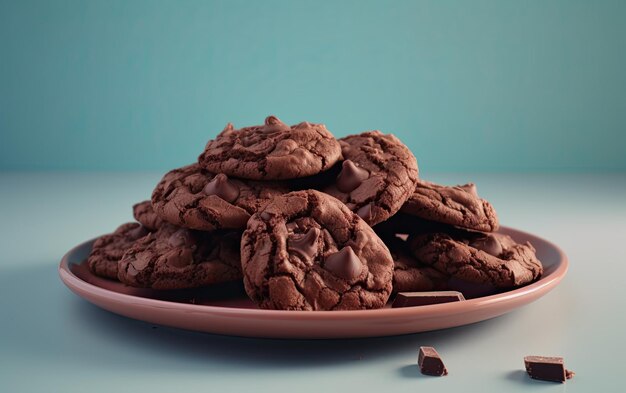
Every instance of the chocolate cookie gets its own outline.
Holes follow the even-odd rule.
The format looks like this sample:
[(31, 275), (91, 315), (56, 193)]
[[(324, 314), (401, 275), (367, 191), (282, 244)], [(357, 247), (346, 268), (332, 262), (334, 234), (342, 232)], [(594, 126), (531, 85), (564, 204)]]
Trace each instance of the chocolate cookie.
[(290, 126), (282, 122), (274, 116), (270, 116), (265, 119), (265, 125), (248, 127), (237, 130), (229, 123), (226, 127), (215, 139), (208, 142), (203, 153), (199, 156), (199, 163), (208, 171), (249, 179), (266, 180), (291, 179), (313, 175), (330, 168), (342, 156), (339, 144), (324, 125), (305, 122)]
[(155, 212), (153, 208), (150, 199), (142, 202), (138, 203), (133, 206), (133, 214), (135, 219), (142, 225), (149, 230), (153, 231), (159, 228), (164, 222)]
[(125, 284), (137, 287), (147, 287), (155, 289), (173, 289), (192, 288), (241, 279), (241, 269), (239, 248), (241, 236), (241, 232), (229, 231), (218, 231), (210, 232), (196, 231), (165, 224), (156, 231), (136, 241), (124, 254), (119, 263), (118, 279)]
[(432, 267), (419, 263), (411, 253), (407, 242), (395, 236), (391, 236), (382, 238), (389, 249), (394, 262), (393, 287), (393, 292), (412, 292), (435, 291), (448, 289), (448, 284), (449, 276), (440, 272)]
[(292, 310), (338, 310), (379, 308), (384, 306), (391, 292), (392, 286), (393, 261), (386, 246), (368, 225), (339, 201), (318, 191), (308, 190), (289, 193), (278, 197), (250, 218), (241, 242), (242, 262), (246, 292), (261, 308)]
[(187, 228), (201, 230), (212, 230), (224, 228), (231, 229), (244, 229), (250, 216), (271, 199), (277, 196), (289, 191), (285, 185), (274, 182), (261, 182), (231, 178), (224, 174), (216, 174), (205, 171), (197, 164), (193, 164), (167, 172), (155, 189), (152, 195), (152, 205), (156, 213), (162, 218), (175, 225)]
[(451, 229), (448, 233), (442, 232), (413, 235), (409, 240), (413, 254), (419, 262), (432, 266), (439, 271), (462, 280), (475, 283), (488, 284), (502, 288), (525, 285), (539, 278), (543, 271), (542, 265), (535, 255), (535, 250), (530, 243), (518, 244), (509, 236), (497, 233), (484, 234)]
[(112, 233), (100, 237), (94, 242), (91, 252), (88, 257), (87, 262), (90, 271), (99, 276), (110, 278), (117, 279), (118, 267), (118, 263), (124, 254), (136, 240), (149, 234), (148, 230), (138, 223), (127, 223), (120, 226)]
[(425, 219), (483, 232), (497, 231), (499, 225), (495, 210), (491, 204), (478, 196), (476, 186), (472, 183), (455, 186), (444, 186), (422, 180), (418, 180), (415, 191), (402, 207), (401, 211)]
[(407, 147), (393, 135), (385, 135), (378, 131), (372, 131), (350, 136), (340, 139), (344, 160), (341, 164), (342, 168), (334, 183), (323, 190), (342, 201), (370, 225), (374, 225), (383, 221), (394, 215), (402, 206), (414, 191), (418, 176), (418, 169), (416, 159)]

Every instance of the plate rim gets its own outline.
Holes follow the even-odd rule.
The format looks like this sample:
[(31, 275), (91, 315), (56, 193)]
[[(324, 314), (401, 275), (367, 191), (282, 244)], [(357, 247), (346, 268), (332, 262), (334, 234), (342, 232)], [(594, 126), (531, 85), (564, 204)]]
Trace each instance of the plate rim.
[(491, 305), (495, 303), (504, 303), (539, 292), (539, 296), (530, 302), (542, 296), (558, 285), (565, 276), (569, 268), (569, 261), (567, 256), (559, 246), (550, 241), (528, 232), (502, 225), (499, 230), (504, 230), (508, 234), (518, 234), (529, 239), (532, 243), (535, 239), (546, 244), (558, 253), (559, 262), (554, 271), (534, 282), (525, 286), (501, 293), (469, 299), (462, 302), (456, 302), (404, 308), (388, 308), (368, 310), (308, 311), (269, 310), (181, 303), (142, 297), (116, 292), (88, 283), (71, 272), (69, 265), (69, 259), (77, 250), (95, 241), (97, 237), (83, 242), (70, 249), (62, 258), (57, 271), (62, 281), (70, 290), (89, 302), (94, 303), (79, 292), (84, 291), (94, 296), (121, 304), (131, 303), (135, 306), (154, 308), (176, 309), (183, 312), (208, 314), (234, 318), (243, 318), (312, 321), (339, 321), (377, 318), (397, 318), (408, 317), (415, 318), (421, 315), (435, 317), (474, 311)]

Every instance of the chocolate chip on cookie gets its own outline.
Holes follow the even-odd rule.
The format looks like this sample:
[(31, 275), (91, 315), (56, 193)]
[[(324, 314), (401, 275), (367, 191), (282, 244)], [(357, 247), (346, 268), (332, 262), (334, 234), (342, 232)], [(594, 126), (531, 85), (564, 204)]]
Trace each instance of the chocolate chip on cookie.
[(159, 228), (164, 222), (155, 212), (153, 208), (150, 199), (142, 202), (138, 203), (133, 206), (133, 215), (136, 220), (148, 230), (153, 231)]
[(261, 308), (291, 310), (327, 310), (370, 309), (383, 307), (391, 293), (392, 285), (393, 262), (386, 246), (368, 225), (339, 201), (318, 191), (304, 190), (279, 196), (250, 218), (241, 245), (244, 282), (247, 293)]
[(497, 233), (491, 233), (487, 234), (451, 229), (447, 232), (439, 232), (413, 235), (409, 240), (413, 254), (419, 262), (429, 265), (441, 272), (468, 282), (487, 284), (502, 288), (525, 285), (539, 278), (543, 271), (542, 265), (535, 255), (535, 250), (530, 243), (518, 244), (509, 236)]
[(332, 167), (342, 154), (339, 144), (324, 125), (305, 122), (290, 126), (282, 122), (275, 116), (270, 116), (265, 119), (265, 125), (247, 127), (237, 130), (230, 124), (213, 140), (209, 141), (199, 159), (200, 165), (209, 171), (247, 179), (262, 180), (277, 180), (298, 178), (317, 174)]
[(323, 190), (343, 202), (369, 224), (374, 225), (386, 220), (397, 212), (414, 191), (416, 182), (418, 178), (418, 169), (416, 159), (407, 147), (393, 135), (385, 135), (378, 131), (372, 131), (350, 136), (340, 139), (344, 160), (341, 164), (341, 169), (334, 183)]
[(147, 287), (155, 289), (175, 289), (192, 288), (241, 279), (240, 250), (241, 231), (218, 231), (208, 232), (196, 231), (165, 224), (156, 231), (135, 242), (125, 253), (119, 262), (118, 277), (121, 282), (136, 287)]
[(92, 273), (102, 277), (117, 279), (118, 267), (118, 263), (124, 254), (135, 241), (147, 235), (149, 231), (139, 223), (127, 223), (121, 225), (112, 233), (99, 237), (94, 243), (87, 260), (88, 267)]
[(261, 182), (241, 179), (231, 178), (224, 174), (216, 174), (205, 171), (197, 163), (176, 169), (167, 173), (159, 183), (152, 194), (152, 205), (157, 214), (165, 220), (175, 225), (187, 228), (201, 230), (212, 230), (224, 228), (233, 229), (243, 229), (251, 215), (272, 198), (289, 191), (285, 185), (277, 182)]
[(491, 204), (478, 196), (476, 186), (472, 183), (455, 186), (444, 186), (422, 180), (418, 180), (415, 191), (402, 207), (401, 211), (425, 219), (483, 232), (497, 231), (499, 225), (495, 210)]

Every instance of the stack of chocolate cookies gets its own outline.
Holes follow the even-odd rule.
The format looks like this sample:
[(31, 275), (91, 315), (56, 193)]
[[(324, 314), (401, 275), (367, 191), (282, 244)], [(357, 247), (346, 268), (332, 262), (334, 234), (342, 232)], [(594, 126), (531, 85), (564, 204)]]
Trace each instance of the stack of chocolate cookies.
[(209, 141), (196, 163), (169, 171), (155, 187), (151, 200), (136, 204), (133, 209), (136, 222), (123, 224), (114, 232), (96, 240), (87, 262), (90, 269), (96, 275), (118, 280), (127, 285), (162, 290), (205, 287), (225, 282), (243, 280), (246, 293), (260, 308), (288, 310), (347, 310), (383, 308), (394, 292), (454, 289), (459, 283), (497, 289), (521, 286), (536, 280), (543, 271), (531, 244), (518, 244), (506, 235), (497, 233), (498, 219), (490, 203), (479, 197), (473, 184), (451, 187), (438, 185), (418, 179), (418, 164), (410, 150), (393, 135), (372, 131), (337, 139), (323, 125), (304, 122), (291, 126), (270, 115), (263, 125), (236, 129), (230, 124), (213, 140)]

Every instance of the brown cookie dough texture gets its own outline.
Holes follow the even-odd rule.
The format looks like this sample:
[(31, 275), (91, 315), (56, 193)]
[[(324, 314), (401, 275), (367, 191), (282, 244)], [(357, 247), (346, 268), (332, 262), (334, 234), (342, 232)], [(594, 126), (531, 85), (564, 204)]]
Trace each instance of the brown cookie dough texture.
[(304, 190), (279, 196), (250, 218), (242, 239), (241, 247), (245, 289), (248, 294), (261, 308), (289, 310), (345, 310), (382, 308), (387, 301), (392, 289), (393, 262), (386, 246), (367, 224), (336, 199), (315, 190)]
[(164, 222), (155, 212), (153, 208), (150, 199), (142, 202), (138, 203), (133, 206), (133, 215), (136, 220), (148, 230), (153, 231), (159, 228)]
[(211, 231), (217, 229), (244, 229), (250, 216), (271, 199), (289, 191), (285, 185), (274, 182), (260, 182), (241, 179), (231, 178), (224, 174), (215, 174), (204, 170), (197, 164), (192, 164), (184, 167), (172, 170), (165, 175), (153, 191), (152, 198), (152, 205), (156, 213), (162, 218), (172, 224), (186, 228)]
[(120, 226), (112, 233), (99, 237), (94, 243), (90, 255), (88, 256), (87, 263), (91, 272), (102, 277), (117, 279), (118, 271), (118, 263), (124, 254), (136, 240), (145, 236), (150, 232), (139, 223), (125, 223)]
[(388, 247), (394, 262), (393, 285), (393, 292), (415, 292), (444, 290), (448, 289), (449, 276), (437, 270), (430, 266), (419, 263), (411, 253), (407, 242), (395, 236), (384, 237), (384, 242)]
[(372, 131), (350, 136), (340, 139), (344, 159), (341, 170), (334, 183), (328, 187), (324, 191), (342, 201), (370, 225), (374, 225), (386, 220), (397, 212), (414, 191), (418, 176), (418, 166), (415, 158), (408, 148), (398, 139), (392, 135), (385, 135), (378, 131)]
[(495, 210), (491, 204), (478, 196), (476, 186), (472, 183), (455, 186), (444, 186), (422, 180), (418, 180), (415, 191), (401, 209), (402, 212), (425, 219), (483, 232), (490, 232), (495, 231), (499, 228), (498, 220)]
[(282, 122), (275, 116), (270, 116), (265, 119), (265, 125), (248, 127), (237, 130), (229, 123), (223, 131), (213, 140), (209, 141), (199, 159), (200, 166), (211, 172), (222, 173), (231, 176), (257, 180), (274, 180), (298, 178), (317, 174), (332, 167), (342, 154), (339, 143), (324, 125), (305, 122), (290, 126)]
[(242, 232), (227, 231), (202, 232), (176, 227), (166, 223), (156, 231), (136, 241), (125, 253), (119, 262), (118, 279), (125, 284), (136, 287), (146, 287), (156, 289), (175, 289), (192, 288), (241, 279), (241, 271), (239, 247)]
[(441, 232), (415, 235), (409, 239), (413, 254), (419, 262), (433, 267), (441, 272), (465, 281), (482, 284), (490, 284), (496, 287), (504, 288), (525, 285), (539, 278), (543, 271), (542, 265), (535, 255), (535, 250), (530, 243), (518, 244), (509, 236), (497, 233), (486, 234), (452, 230), (448, 233)]

